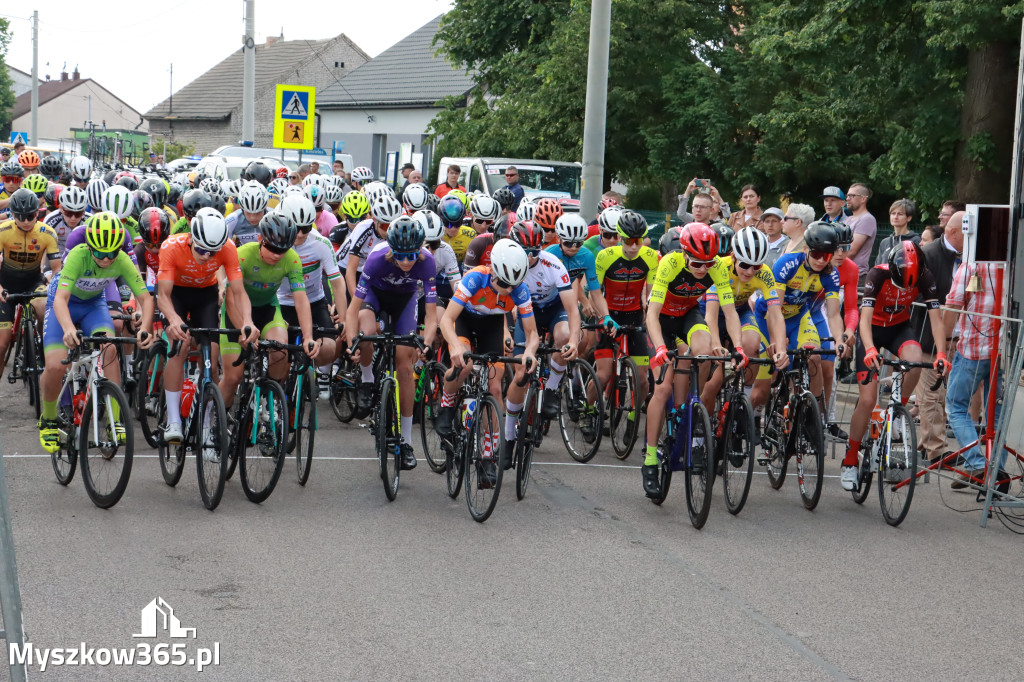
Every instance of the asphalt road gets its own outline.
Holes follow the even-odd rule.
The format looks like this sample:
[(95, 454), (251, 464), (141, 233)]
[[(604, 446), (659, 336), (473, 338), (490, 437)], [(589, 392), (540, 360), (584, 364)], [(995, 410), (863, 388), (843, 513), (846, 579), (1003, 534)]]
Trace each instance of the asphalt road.
[[(309, 485), (298, 486), (291, 459), (273, 496), (261, 506), (247, 502), (235, 477), (215, 513), (204, 510), (191, 459), (177, 488), (166, 487), (151, 451), (140, 449), (127, 494), (108, 512), (92, 506), (78, 477), (66, 488), (57, 484), (19, 387), (0, 384), (0, 438), (5, 458), (27, 632), (35, 647), (136, 647), (140, 630), (140, 611), (158, 596), (171, 605), (182, 626), (197, 628), (197, 637), (170, 641), (186, 643), (187, 655), (218, 642), (220, 663), (202, 673), (212, 679), (786, 679), (1020, 679), (1024, 674), (1020, 611), (1024, 596), (1024, 540), (995, 522), (980, 529), (978, 513), (956, 513), (976, 506), (971, 495), (953, 493), (934, 480), (918, 487), (909, 518), (895, 530), (884, 523), (874, 494), (860, 507), (838, 488), (838, 460), (827, 462), (829, 478), (818, 510), (804, 511), (792, 480), (777, 492), (758, 473), (746, 508), (737, 518), (728, 515), (718, 486), (708, 525), (699, 532), (688, 521), (682, 487), (675, 487), (662, 508), (643, 498), (636, 454), (624, 465), (604, 451), (590, 465), (572, 465), (558, 438), (549, 438), (538, 457), (528, 497), (517, 503), (512, 485), (505, 488), (492, 518), (483, 526), (470, 520), (463, 497), (452, 501), (424, 463), (403, 476), (397, 501), (386, 502), (366, 430), (338, 424), (326, 410)], [(178, 679), (197, 675), (174, 667), (52, 667), (40, 676), (35, 665), (32, 679)]]

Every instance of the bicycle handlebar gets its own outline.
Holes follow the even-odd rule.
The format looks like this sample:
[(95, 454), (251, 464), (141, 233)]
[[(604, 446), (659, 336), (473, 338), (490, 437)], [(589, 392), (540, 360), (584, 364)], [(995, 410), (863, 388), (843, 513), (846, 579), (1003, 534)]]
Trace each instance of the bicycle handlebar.
[(361, 343), (371, 342), (372, 343), (381, 342), (418, 348), (421, 351), (426, 353), (429, 349), (424, 344), (421, 337), (415, 334), (398, 335), (388, 333), (373, 335), (365, 335), (362, 331), (354, 338), (349, 350), (349, 355), (355, 353)]
[(19, 303), (27, 303), (37, 298), (43, 298), (47, 296), (47, 293), (40, 293), (32, 291), (34, 292), (16, 293), (7, 292), (5, 302), (18, 304)]
[[(344, 328), (344, 324), (340, 324), (335, 327), (325, 327), (313, 326), (311, 331), (315, 334), (320, 334), (324, 336), (339, 337), (343, 332)], [(288, 326), (288, 331), (294, 333), (302, 333), (301, 327), (297, 326)]]
[[(190, 327), (184, 323), (180, 325), (182, 331), (186, 332), (191, 336), (197, 336), (208, 337), (212, 336), (223, 335), (229, 338), (237, 338), (244, 333), (247, 337), (251, 332), (251, 327), (247, 326), (242, 330), (221, 328), (210, 328)], [(180, 350), (181, 342), (176, 340), (171, 343), (167, 353), (167, 357), (171, 358), (176, 356)]]
[[(522, 358), (501, 356), (492, 353), (482, 354), (467, 352), (462, 355), (465, 362), (475, 362), (483, 364), (495, 364), (499, 363), (512, 364), (522, 364)], [(450, 381), (456, 378), (461, 370), (453, 366), (445, 376), (446, 381)]]
[(675, 361), (680, 360), (693, 360), (699, 362), (707, 361), (716, 362), (728, 362), (733, 360), (735, 355), (727, 356), (696, 355), (686, 354), (679, 354), (677, 350), (673, 350), (668, 352), (669, 358), (661, 367), (660, 376), (656, 379), (655, 383), (659, 385), (663, 383), (665, 376), (670, 365), (674, 365)]
[[(904, 373), (910, 370), (919, 368), (924, 369), (928, 369), (933, 368), (933, 364), (926, 362), (911, 362), (900, 359), (896, 360), (892, 360), (880, 358), (880, 362), (884, 365), (891, 367), (900, 372)], [(864, 381), (860, 382), (863, 385), (868, 385), (878, 373), (878, 369), (874, 368), (870, 368)], [(946, 377), (941, 374), (935, 384), (928, 389), (935, 392), (942, 384)]]

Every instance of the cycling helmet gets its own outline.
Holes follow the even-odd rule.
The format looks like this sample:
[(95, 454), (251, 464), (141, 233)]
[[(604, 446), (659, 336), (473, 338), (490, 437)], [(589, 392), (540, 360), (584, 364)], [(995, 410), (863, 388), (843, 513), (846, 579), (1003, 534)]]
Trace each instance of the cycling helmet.
[(507, 214), (497, 220), (492, 228), (492, 231), (494, 242), (504, 238), (509, 238), (511, 226), (514, 224), (514, 214)]
[(314, 173), (311, 173), (302, 180), (301, 184), (304, 188), (314, 184), (318, 186), (323, 187), (322, 175)]
[(253, 161), (248, 164), (244, 170), (242, 178), (244, 180), (256, 181), (265, 187), (268, 186), (273, 178), (273, 173), (265, 164), (259, 161)]
[(807, 228), (804, 235), (804, 240), (809, 250), (834, 253), (839, 245), (838, 234), (831, 224), (820, 221), (814, 221)]
[(253, 214), (261, 213), (266, 209), (269, 199), (269, 194), (267, 189), (257, 182), (249, 181), (244, 184), (238, 194), (236, 202), (243, 212)]
[(388, 196), (395, 198), (394, 190), (386, 184), (378, 181), (379, 182), (371, 182), (363, 188), (363, 191), (372, 206), (375, 200), (383, 196)]
[(911, 289), (916, 288), (920, 280), (921, 271), (924, 267), (924, 258), (919, 246), (911, 240), (907, 239), (894, 246), (889, 252), (887, 260), (890, 279), (894, 285), (902, 289)]
[(558, 237), (564, 241), (573, 241), (580, 242), (586, 239), (588, 235), (588, 226), (586, 220), (577, 213), (564, 214), (557, 219), (555, 226), (555, 230)]
[(88, 181), (92, 171), (92, 163), (90, 159), (84, 156), (76, 156), (71, 160), (70, 167), (73, 179), (77, 181)]
[(286, 166), (282, 166), (276, 170), (274, 174), (276, 179), (287, 179), (290, 171)]
[(222, 191), (220, 182), (214, 178), (206, 178), (199, 184), (199, 189), (204, 191), (212, 197), (218, 196), (222, 196)]
[(370, 214), (377, 223), (390, 223), (397, 219), (402, 214), (403, 210), (399, 201), (393, 197), (384, 195), (380, 197), (375, 201), (371, 202)]
[(125, 177), (129, 177), (138, 181), (137, 177), (129, 171), (122, 170), (116, 173), (113, 184), (117, 184), (118, 181)]
[(93, 210), (97, 212), (103, 210), (103, 206), (102, 199), (109, 186), (104, 180), (98, 178), (89, 181), (86, 190), (89, 203)]
[(467, 194), (463, 191), (459, 189), (453, 189), (448, 192), (445, 196), (453, 196), (460, 200), (463, 204), (464, 208), (469, 209), (469, 198)]
[(373, 171), (366, 167), (357, 167), (352, 170), (350, 175), (352, 182), (365, 183), (373, 180)]
[(138, 220), (140, 215), (143, 210), (154, 206), (153, 200), (150, 194), (142, 190), (137, 190), (132, 193), (133, 199), (133, 206), (131, 212), (132, 219)]
[(219, 251), (228, 240), (228, 233), (223, 216), (215, 209), (211, 207), (201, 207), (191, 220), (190, 224), (191, 238), (193, 243), (199, 248), (210, 251)]
[(325, 193), (323, 188), (318, 184), (309, 184), (304, 187), (304, 193), (313, 203), (315, 209), (323, 209), (325, 202)]
[(516, 212), (516, 217), (517, 221), (532, 221), (536, 211), (536, 204), (527, 199), (523, 199), (520, 204)]
[(842, 222), (835, 222), (830, 223), (832, 227), (836, 232), (839, 245), (848, 245), (853, 243), (854, 236), (851, 228), (846, 224)]
[(424, 231), (424, 240), (428, 242), (440, 240), (444, 232), (444, 227), (439, 217), (434, 212), (427, 210), (418, 210), (410, 218), (420, 224)]
[(601, 212), (598, 217), (598, 223), (599, 227), (602, 232), (616, 232), (618, 223), (623, 211), (617, 207), (611, 207)]
[(278, 212), (286, 216), (299, 229), (311, 227), (316, 220), (316, 210), (312, 201), (303, 193), (296, 194), (289, 194), (283, 198), (278, 207)]
[(640, 213), (630, 210), (624, 210), (620, 211), (616, 210), (613, 214), (618, 216), (615, 224), (610, 231), (614, 230), (624, 238), (641, 238), (647, 235), (648, 231), (648, 226), (646, 220)]
[(215, 195), (212, 195), (213, 206), (221, 215), (225, 215), (226, 211), (226, 199), (219, 194)]
[(769, 243), (767, 236), (759, 230), (753, 227), (745, 227), (735, 234), (732, 247), (735, 261), (753, 265), (762, 265), (768, 257)]
[(22, 188), (29, 190), (41, 197), (45, 192), (49, 184), (46, 178), (42, 174), (34, 173), (27, 176), (23, 181)]
[(511, 209), (515, 202), (515, 194), (507, 187), (501, 187), (493, 192), (492, 197), (499, 204), (502, 209), (511, 210)]
[(338, 186), (330, 182), (325, 189), (324, 187), (324, 202), (329, 205), (334, 206), (341, 203), (344, 197), (343, 190)]
[(544, 239), (543, 230), (532, 221), (519, 221), (510, 229), (510, 238), (526, 249), (539, 249), (543, 244)]
[(56, 180), (61, 173), (63, 165), (57, 157), (49, 156), (42, 159), (39, 165), (39, 172), (48, 179), (52, 180)]
[(293, 194), (305, 196), (304, 190), (301, 186), (295, 185), (290, 185), (286, 187), (282, 195), (283, 196), (288, 196)]
[(258, 226), (260, 235), (264, 242), (275, 249), (282, 250), (290, 249), (294, 245), (298, 231), (296, 225), (286, 213), (270, 212), (261, 219)]
[(537, 202), (533, 220), (546, 230), (551, 230), (555, 229), (555, 224), (558, 218), (563, 214), (563, 210), (561, 206), (555, 199), (547, 198), (543, 198)]
[(458, 197), (450, 196), (450, 193), (441, 199), (437, 211), (446, 228), (458, 227), (462, 225), (465, 215), (465, 206)]
[(599, 213), (603, 211), (608, 208), (615, 206), (621, 206), (619, 200), (613, 197), (608, 197), (603, 199), (599, 202), (598, 209)]
[(220, 193), (224, 196), (232, 200), (236, 199), (243, 181), (239, 180), (225, 180), (220, 182)]
[(267, 187), (268, 192), (272, 195), (279, 196), (283, 195), (285, 191), (289, 186), (289, 184), (287, 180), (283, 178), (275, 178)]
[(407, 216), (401, 216), (391, 223), (387, 233), (387, 241), (392, 251), (407, 253), (419, 251), (425, 241), (425, 230), (421, 224)]
[(214, 204), (213, 198), (207, 193), (200, 189), (193, 189), (186, 192), (182, 200), (182, 206), (184, 218), (191, 219), (195, 217), (202, 208), (212, 208)]
[(173, 182), (167, 186), (167, 197), (165, 203), (173, 206), (176, 205), (181, 198), (184, 192), (184, 184)]
[(17, 157), (18, 162), (25, 170), (32, 172), (39, 166), (41, 161), (39, 156), (34, 150), (24, 150)]
[(470, 213), (477, 219), (494, 221), (500, 216), (501, 208), (497, 201), (486, 195), (482, 195), (473, 198), (470, 203)]
[(57, 179), (59, 183), (65, 186), (70, 186), (73, 182), (73, 180), (70, 169), (65, 165), (62, 165), (61, 170)]
[(718, 235), (718, 255), (723, 257), (729, 255), (732, 251), (732, 242), (734, 235), (734, 230), (725, 224), (720, 222), (716, 222), (710, 226)]
[[(59, 206), (59, 198), (65, 187), (64, 185), (57, 183), (50, 183), (43, 195), (44, 201), (50, 211), (56, 210)], [(45, 157), (49, 159), (53, 157)]]
[(169, 237), (171, 228), (169, 216), (161, 207), (148, 207), (141, 212), (138, 220), (140, 236), (145, 244), (152, 246), (159, 246)]
[(139, 188), (139, 184), (136, 178), (130, 174), (124, 174), (119, 178), (115, 178), (114, 185), (122, 186), (133, 192)]
[(71, 185), (60, 192), (59, 199), (60, 206), (70, 211), (85, 211), (88, 207), (88, 198), (86, 192), (75, 185)]
[(326, 175), (322, 176), (325, 182), (325, 188), (328, 186), (333, 185), (343, 190), (344, 189), (345, 181), (343, 177), (338, 175)]
[(94, 250), (108, 253), (120, 250), (124, 246), (125, 232), (120, 220), (116, 214), (104, 211), (91, 216), (86, 223), (85, 236), (87, 245)]
[(23, 178), (25, 174), (23, 167), (15, 161), (11, 160), (0, 166), (0, 176), (11, 177), (16, 177)]
[(702, 261), (712, 261), (718, 254), (718, 235), (711, 227), (704, 223), (692, 222), (684, 226), (680, 233), (680, 243), (682, 251), (695, 260)]
[(341, 213), (345, 216), (352, 220), (360, 220), (366, 217), (370, 209), (369, 203), (365, 195), (357, 191), (351, 191), (343, 197), (341, 205)]
[(161, 207), (167, 203), (167, 198), (168, 192), (167, 187), (162, 180), (155, 178), (148, 178), (141, 183), (139, 189), (149, 194), (153, 201), (154, 205)]
[(421, 183), (415, 183), (407, 186), (404, 190), (402, 196), (402, 203), (407, 210), (414, 212), (426, 208), (428, 201), (428, 190), (426, 186)]
[(111, 169), (102, 176), (102, 179), (106, 182), (108, 187), (113, 186), (116, 182), (116, 177), (118, 173), (115, 169)]
[(430, 193), (427, 198), (428, 200), (427, 209), (435, 212), (440, 216), (439, 210), (440, 198), (436, 194)]
[(132, 192), (125, 187), (118, 185), (114, 185), (106, 190), (103, 195), (102, 204), (103, 211), (114, 213), (119, 219), (124, 219), (130, 216), (134, 203), (134, 198)]
[(39, 198), (32, 191), (22, 188), (15, 191), (10, 197), (8, 208), (12, 216), (30, 216), (35, 219), (39, 209)]
[(501, 239), (494, 244), (490, 253), (491, 263), (491, 272), (499, 284), (511, 287), (519, 286), (525, 279), (529, 270), (529, 259), (522, 247), (511, 239)]

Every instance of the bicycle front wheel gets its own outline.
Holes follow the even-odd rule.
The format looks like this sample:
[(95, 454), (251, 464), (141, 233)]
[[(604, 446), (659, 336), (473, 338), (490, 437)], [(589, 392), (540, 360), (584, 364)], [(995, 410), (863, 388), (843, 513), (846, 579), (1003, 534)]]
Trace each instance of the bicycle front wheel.
[(356, 402), (356, 390), (360, 381), (359, 376), (359, 370), (347, 356), (339, 360), (331, 377), (330, 384), (330, 403), (333, 411), (338, 419), (343, 423), (349, 423), (353, 419)]
[(776, 385), (772, 390), (771, 397), (764, 412), (761, 440), (769, 483), (773, 489), (778, 490), (784, 483), (788, 466), (787, 442), (788, 438), (786, 421), (783, 412), (788, 396)]
[[(57, 479), (60, 484), (66, 486), (72, 481), (76, 470), (78, 461), (77, 444), (75, 440), (75, 431), (73, 410), (70, 404), (65, 406), (58, 403), (60, 412), (58, 421), (61, 432), (60, 447), (56, 452), (51, 453), (51, 462)], [(64, 390), (70, 394), (70, 386), (65, 386)]]
[(495, 398), (488, 394), (478, 402), (473, 419), (467, 458), (465, 476), (465, 495), (470, 514), (475, 521), (483, 523), (491, 515), (499, 496), (503, 474), (503, 466), (501, 458), (505, 443), (502, 415)]
[(714, 464), (713, 460), (714, 446), (709, 414), (701, 402), (694, 402), (691, 407), (690, 435), (691, 439), (689, 460), (685, 469), (686, 495), (687, 507), (691, 523), (695, 528), (700, 529), (705, 525), (709, 514), (714, 478)]
[(162, 417), (160, 410), (165, 397), (162, 382), (162, 372), (165, 360), (166, 346), (163, 342), (158, 342), (153, 348), (139, 352), (136, 362), (135, 380), (136, 384), (136, 414), (140, 424), (144, 438), (151, 448), (159, 448), (160, 444), (159, 426)]
[(220, 503), (223, 493), (226, 477), (227, 455), (227, 422), (223, 398), (217, 385), (212, 382), (206, 382), (203, 387), (201, 403), (193, 408), (193, 416), (189, 437), (196, 458), (199, 487), (203, 502), (207, 509), (214, 510)]
[(314, 370), (310, 368), (301, 376), (295, 380), (302, 383), (294, 409), (296, 413), (294, 421), (290, 424), (290, 428), (294, 429), (295, 449), (298, 480), (300, 485), (304, 486), (308, 480), (310, 473), (317, 426), (317, 407), (316, 398), (318, 389)]
[(619, 374), (613, 378), (613, 385), (611, 389), (612, 404), (609, 416), (610, 421), (609, 432), (616, 457), (623, 461), (629, 457), (637, 439), (638, 435), (640, 404), (637, 367), (632, 358), (626, 357), (622, 362)]
[(541, 420), (537, 410), (538, 392), (536, 387), (531, 383), (528, 389), (518, 421), (516, 442), (514, 446), (515, 469), (516, 473), (516, 493), (518, 501), (524, 499), (529, 482), (533, 453), (536, 442), (535, 438), (539, 436)]
[[(887, 523), (892, 526), (898, 526), (906, 517), (912, 500), (917, 477), (917, 450), (916, 433), (912, 419), (903, 405), (891, 405), (892, 417), (888, 453), (883, 446), (879, 464), (878, 494), (882, 512)], [(883, 431), (882, 438), (887, 437)]]
[(589, 462), (596, 454), (601, 442), (603, 417), (603, 403), (600, 386), (595, 371), (591, 365), (584, 360), (576, 359), (569, 363), (559, 387), (561, 405), (558, 420), (563, 441), (570, 455), (575, 461), (583, 463)]
[(420, 378), (423, 382), (423, 390), (421, 399), (417, 404), (415, 409), (419, 412), (419, 422), (421, 441), (426, 460), (430, 469), (436, 473), (444, 473), (446, 469), (446, 453), (441, 443), (441, 439), (434, 429), (434, 422), (440, 408), (445, 370), (444, 366), (437, 362), (431, 362), (423, 368), (423, 374)]
[(859, 456), (860, 458), (858, 466), (859, 475), (858, 488), (852, 491), (853, 500), (858, 504), (863, 504), (869, 494), (872, 482), (873, 476), (870, 459), (874, 442), (868, 435), (861, 445)]
[(383, 380), (379, 395), (379, 402), (375, 425), (380, 474), (388, 501), (394, 501), (397, 495), (401, 465), (401, 439), (398, 406), (397, 384), (393, 378), (388, 377)]
[(40, 369), (38, 365), (41, 348), (41, 343), (36, 334), (33, 315), (33, 319), (29, 321), (25, 337), (24, 352), (24, 364), (23, 371), (29, 390), (29, 402), (34, 408), (36, 419), (41, 418), (41, 406), (39, 382)]
[(277, 382), (271, 379), (264, 378), (259, 381), (253, 394), (254, 401), (246, 412), (249, 419), (242, 425), (239, 434), (242, 444), (238, 451), (240, 456), (238, 464), (243, 491), (248, 499), (255, 503), (263, 503), (273, 491), (279, 479), (286, 455), (288, 411), (287, 403), (283, 389)]
[(753, 409), (749, 399), (746, 395), (738, 392), (731, 397), (723, 433), (722, 454), (723, 459), (722, 482), (726, 505), (729, 512), (734, 515), (738, 514), (744, 507), (750, 488), (753, 470), (755, 431)]
[(118, 502), (125, 492), (132, 469), (134, 436), (131, 420), (132, 415), (128, 400), (121, 388), (108, 380), (101, 380), (96, 387), (96, 401), (89, 400), (84, 408), (79, 435), (79, 451), (81, 455), (82, 477), (87, 493), (95, 505), (101, 508), (110, 508)]
[(823, 483), (825, 444), (824, 446), (823, 425), (817, 401), (809, 392), (805, 392), (800, 399), (797, 418), (794, 424), (794, 443), (797, 468), (798, 484), (802, 501), (807, 510), (813, 510), (820, 499)]

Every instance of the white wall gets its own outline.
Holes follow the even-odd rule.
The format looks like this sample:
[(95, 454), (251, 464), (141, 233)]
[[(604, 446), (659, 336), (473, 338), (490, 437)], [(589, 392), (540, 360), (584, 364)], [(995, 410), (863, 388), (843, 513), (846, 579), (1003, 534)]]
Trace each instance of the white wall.
[[(363, 110), (334, 110), (320, 109), (321, 121), (320, 143), (323, 148), (329, 148), (334, 140), (345, 142), (344, 153), (352, 155), (357, 166), (373, 166), (372, 153), (372, 140), (374, 135), (387, 135), (387, 151), (398, 151), (400, 143), (413, 142), (416, 152), (421, 152), (421, 137), (425, 135), (429, 124), (440, 109), (436, 108), (406, 109), (369, 109)], [(372, 124), (368, 119), (368, 114), (374, 118)]]
[[(89, 120), (90, 105), (89, 96), (91, 96), (91, 111), (92, 121), (98, 125), (105, 120), (107, 128), (134, 130), (140, 119), (132, 109), (92, 81), (85, 81), (80, 85), (40, 106), (38, 117), (38, 138), (70, 138), (70, 128), (84, 128), (84, 122)], [(13, 120), (11, 129), (17, 131), (30, 131), (31, 123), (31, 111)], [(144, 134), (148, 132), (148, 125), (144, 123), (138, 130)]]
[(25, 74), (19, 70), (8, 68), (8, 72), (12, 79), (12, 85), (11, 89), (16, 98), (26, 92), (30, 91), (32, 87), (32, 79), (30, 74)]

